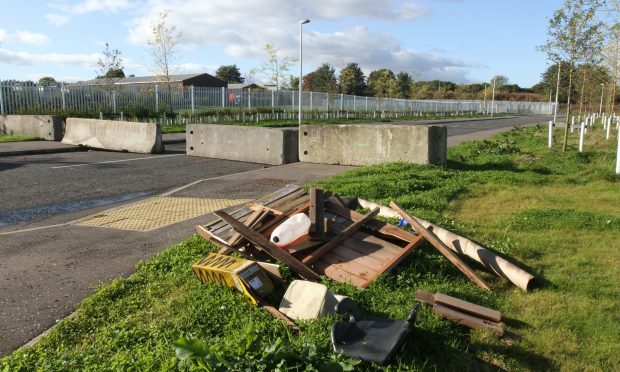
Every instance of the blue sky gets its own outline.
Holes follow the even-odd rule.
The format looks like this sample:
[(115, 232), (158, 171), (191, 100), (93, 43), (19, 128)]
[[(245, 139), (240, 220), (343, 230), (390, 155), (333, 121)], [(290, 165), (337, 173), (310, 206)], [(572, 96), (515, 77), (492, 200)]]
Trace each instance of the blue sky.
[[(150, 26), (162, 9), (171, 9), (170, 20), (183, 34), (178, 50), (177, 72), (212, 72), (222, 64), (237, 64), (244, 75), (265, 61), (264, 45), (271, 42), (284, 54), (297, 59), (299, 38), (298, 20), (310, 18), (312, 22), (304, 26), (304, 73), (309, 72), (325, 61), (339, 68), (350, 62), (357, 62), (367, 74), (372, 70), (385, 67), (393, 70), (413, 72), (422, 80), (440, 79), (458, 82), (483, 82), (498, 74), (504, 74), (513, 83), (528, 87), (538, 82), (547, 65), (546, 55), (536, 50), (536, 46), (545, 43), (547, 20), (561, 4), (560, 0), (533, 1), (432, 0), (321, 0), (305, 1), (283, 0), (242, 1), (238, 0), (74, 0), (4, 1), (0, 14), (0, 79), (35, 80), (43, 76), (53, 76), (58, 80), (73, 81), (93, 78), (96, 74), (98, 58), (106, 43), (122, 52), (126, 74), (151, 75), (153, 68), (146, 41), (150, 38)], [(292, 67), (290, 73), (298, 75), (298, 67)], [(253, 78), (260, 83), (260, 75)]]

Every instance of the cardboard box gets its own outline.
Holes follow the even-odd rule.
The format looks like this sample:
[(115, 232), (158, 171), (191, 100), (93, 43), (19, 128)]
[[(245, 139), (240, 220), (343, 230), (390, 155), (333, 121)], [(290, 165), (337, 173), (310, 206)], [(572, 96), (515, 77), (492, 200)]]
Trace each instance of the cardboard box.
[(258, 301), (253, 297), (247, 287), (249, 287), (260, 296), (264, 297), (272, 292), (274, 288), (273, 284), (267, 275), (261, 268), (256, 261), (252, 261), (244, 259), (214, 253), (210, 253), (198, 262), (192, 265), (192, 269), (199, 280), (203, 282), (209, 282), (236, 288), (250, 298), (254, 304)]

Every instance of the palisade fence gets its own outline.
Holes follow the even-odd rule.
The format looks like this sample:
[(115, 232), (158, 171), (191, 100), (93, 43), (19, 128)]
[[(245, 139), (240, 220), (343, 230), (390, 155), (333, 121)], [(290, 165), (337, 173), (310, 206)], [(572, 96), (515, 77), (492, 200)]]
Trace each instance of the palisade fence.
[[(123, 112), (131, 116), (155, 116), (165, 113), (188, 117), (209, 111), (241, 112), (245, 113), (262, 112), (261, 120), (296, 116), (298, 109), (298, 92), (290, 90), (273, 91), (261, 89), (237, 89), (198, 87), (182, 87), (159, 84), (139, 86), (115, 86), (111, 89), (98, 85), (61, 84), (57, 86), (40, 86), (34, 83), (10, 82), (0, 82), (0, 114), (63, 114), (97, 116), (104, 114), (114, 116)], [(306, 117), (331, 118), (330, 113), (338, 113), (338, 118), (344, 112), (358, 117), (370, 113), (375, 117), (389, 113), (396, 115), (412, 114), (416, 115), (441, 114), (445, 115), (502, 113), (513, 114), (552, 114), (554, 102), (528, 102), (477, 100), (414, 100), (383, 98), (313, 92), (302, 92), (302, 108)]]

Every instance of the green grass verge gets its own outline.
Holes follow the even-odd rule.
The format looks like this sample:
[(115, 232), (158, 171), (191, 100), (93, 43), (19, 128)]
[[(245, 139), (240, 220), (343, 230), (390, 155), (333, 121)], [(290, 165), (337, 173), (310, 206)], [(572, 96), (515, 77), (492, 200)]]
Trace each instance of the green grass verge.
[(161, 126), (161, 131), (163, 134), (170, 133), (185, 133), (186, 131), (186, 125), (168, 125), (164, 126)]
[(34, 141), (41, 140), (41, 138), (34, 136), (26, 136), (12, 135), (8, 135), (0, 134), (0, 143), (5, 142), (17, 142), (30, 141)]
[[(599, 130), (589, 132), (584, 154), (575, 151), (576, 137), (571, 137), (569, 152), (546, 149), (545, 128), (517, 129), (487, 141), (465, 143), (450, 149), (448, 167), (421, 166), (401, 163), (363, 167), (319, 182), (327, 188), (345, 195), (355, 195), (383, 203), (393, 199), (414, 214), (431, 220), (521, 262), (540, 279), (540, 286), (528, 294), (516, 289), (504, 280), (482, 274), (494, 287), (493, 293), (480, 290), (431, 247), (423, 244), (391, 275), (381, 277), (364, 290), (325, 279), (324, 283), (337, 293), (352, 296), (366, 313), (402, 319), (410, 312), (416, 289), (439, 291), (503, 311), (507, 333), (502, 339), (483, 331), (475, 331), (435, 317), (428, 307), (423, 307), (411, 337), (386, 370), (550, 370), (615, 370), (620, 366), (619, 269), (620, 179), (613, 174), (616, 140), (604, 141)], [(230, 288), (197, 282), (189, 266), (215, 247), (195, 236), (138, 265), (135, 275), (103, 285), (79, 306), (77, 316), (64, 322), (33, 348), (20, 350), (0, 360), (0, 370), (126, 370), (191, 369), (206, 365), (222, 370), (271, 370), (288, 366), (304, 371), (306, 367), (377, 370), (383, 368), (367, 363), (356, 364), (331, 352), (329, 337), (332, 318), (300, 323), (302, 334), (294, 337), (277, 321)], [(175, 356), (174, 344), (181, 338), (185, 348), (203, 356), (199, 364), (194, 360), (182, 361)]]

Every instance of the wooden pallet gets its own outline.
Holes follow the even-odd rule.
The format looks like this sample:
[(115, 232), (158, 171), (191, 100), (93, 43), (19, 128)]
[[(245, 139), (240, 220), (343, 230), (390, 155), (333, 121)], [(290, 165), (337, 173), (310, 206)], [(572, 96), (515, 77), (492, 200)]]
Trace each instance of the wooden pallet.
[[(362, 288), (366, 287), (378, 276), (391, 270), (401, 262), (424, 238), (373, 218), (346, 238), (323, 254), (313, 258), (309, 268), (320, 274), (340, 282), (347, 282)], [(233, 218), (246, 225), (253, 225), (253, 230), (268, 238), (273, 229), (288, 216), (301, 211), (307, 211), (310, 205), (310, 196), (298, 185), (288, 185), (282, 189), (258, 199), (229, 213)], [(364, 216), (332, 201), (327, 200), (325, 204), (324, 215), (327, 227), (325, 243), (336, 237), (356, 222), (361, 220)], [(202, 235), (228, 249), (237, 249), (241, 246), (228, 246), (229, 242), (248, 244), (244, 239), (238, 239), (236, 231), (219, 217), (206, 224), (197, 227), (197, 231)], [(307, 239), (288, 247), (296, 261), (303, 261), (317, 252), (322, 243)], [(266, 217), (257, 224), (257, 211), (262, 207), (271, 213), (264, 213)]]

